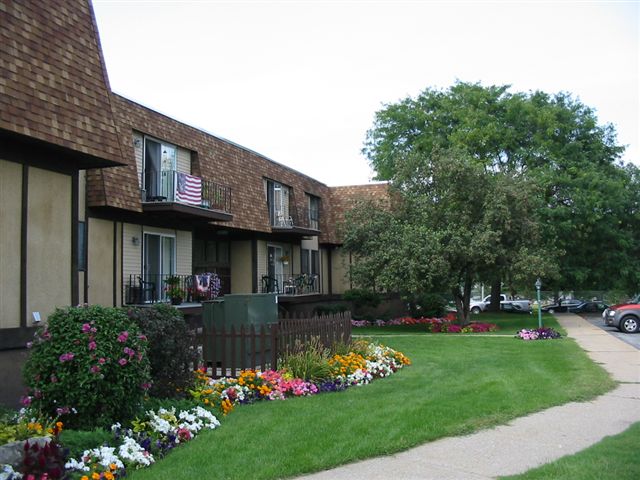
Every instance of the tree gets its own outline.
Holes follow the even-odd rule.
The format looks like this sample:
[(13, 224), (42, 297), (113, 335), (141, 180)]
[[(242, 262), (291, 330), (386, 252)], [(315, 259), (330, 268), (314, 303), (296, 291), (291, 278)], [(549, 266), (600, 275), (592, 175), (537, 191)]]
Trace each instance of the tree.
[(459, 322), (468, 324), (470, 296), (473, 285), (482, 274), (492, 269), (501, 255), (512, 257), (511, 272), (515, 275), (522, 275), (533, 267), (548, 271), (550, 264), (538, 249), (538, 224), (520, 210), (509, 208), (508, 203), (516, 198), (523, 209), (535, 201), (535, 185), (528, 184), (524, 178), (486, 170), (482, 165), (461, 151), (434, 152), (430, 157), (413, 153), (403, 159), (393, 180), (395, 203), (390, 210), (381, 210), (370, 204), (364, 204), (348, 213), (345, 225), (344, 247), (357, 259), (352, 271), (352, 279), (360, 284), (415, 295), (435, 290), (451, 292), (456, 303)]
[[(558, 259), (558, 271), (543, 280), (546, 287), (561, 288), (632, 288), (637, 279), (629, 272), (621, 279), (606, 273), (611, 270), (638, 270), (640, 262), (637, 252), (639, 230), (630, 229), (637, 205), (637, 169), (619, 164), (618, 159), (624, 148), (616, 144), (615, 129), (610, 125), (599, 126), (593, 110), (563, 92), (552, 96), (542, 92), (510, 94), (508, 86), (488, 86), (460, 82), (445, 91), (427, 89), (415, 98), (408, 98), (377, 111), (374, 127), (368, 132), (363, 150), (380, 179), (394, 180), (409, 157), (414, 154), (429, 163), (435, 150), (464, 152), (488, 172), (523, 178), (539, 187), (540, 200), (528, 215), (545, 224), (542, 234), (548, 257)], [(533, 280), (514, 271), (514, 261), (500, 262), (500, 256), (493, 269), (483, 273), (497, 287), (506, 280), (513, 288)], [(509, 243), (508, 232), (503, 230), (502, 242)], [(511, 208), (519, 208), (515, 201), (506, 204)]]

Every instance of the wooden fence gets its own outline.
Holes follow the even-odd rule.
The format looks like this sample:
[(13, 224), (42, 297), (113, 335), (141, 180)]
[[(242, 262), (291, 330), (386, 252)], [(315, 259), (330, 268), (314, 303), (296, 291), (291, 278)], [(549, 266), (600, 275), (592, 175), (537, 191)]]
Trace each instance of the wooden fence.
[(204, 328), (197, 338), (197, 346), (202, 348), (202, 357), (209, 374), (213, 377), (237, 377), (241, 370), (251, 368), (262, 370), (277, 369), (277, 361), (285, 352), (294, 348), (297, 342), (306, 343), (313, 337), (318, 337), (323, 344), (328, 347), (335, 343), (348, 343), (351, 339), (351, 312), (343, 312), (333, 315), (308, 317), (290, 316), (280, 318), (278, 322), (257, 327), (253, 325), (232, 326), (228, 328), (224, 326)]

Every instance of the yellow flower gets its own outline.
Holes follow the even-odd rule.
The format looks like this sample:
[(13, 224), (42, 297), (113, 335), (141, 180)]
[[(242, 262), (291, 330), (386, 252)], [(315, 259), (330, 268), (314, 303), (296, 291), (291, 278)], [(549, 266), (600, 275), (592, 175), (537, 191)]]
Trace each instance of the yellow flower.
[(100, 480), (100, 474), (96, 472), (93, 472), (91, 477), (92, 479), (93, 480)]
[(111, 472), (107, 471), (105, 472), (104, 473), (104, 478), (107, 480), (114, 480), (114, 476)]
[(114, 471), (115, 469), (116, 471), (117, 467), (115, 463), (111, 463), (109, 466), (110, 470)]
[(89, 477), (85, 475), (83, 476), (82, 476), (80, 480), (89, 480)]

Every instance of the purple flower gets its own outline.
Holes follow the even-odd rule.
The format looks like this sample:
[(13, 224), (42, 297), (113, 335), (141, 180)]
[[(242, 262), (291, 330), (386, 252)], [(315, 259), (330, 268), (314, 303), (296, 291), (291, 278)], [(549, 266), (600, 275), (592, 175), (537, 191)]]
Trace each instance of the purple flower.
[(21, 404), (25, 407), (29, 407), (31, 405), (32, 399), (30, 396), (22, 396), (20, 400)]
[(133, 357), (131, 356), (135, 355), (135, 351), (132, 349), (128, 347), (125, 347), (123, 350), (126, 355), (129, 355), (129, 357)]
[(91, 328), (91, 325), (88, 323), (84, 323), (82, 326), (82, 331), (83, 333), (87, 333), (90, 332)]
[(121, 366), (125, 366), (128, 362), (127, 359), (123, 358), (120, 358), (118, 362)]
[(117, 342), (123, 343), (127, 341), (129, 333), (127, 332), (129, 331), (125, 331), (121, 332), (117, 339), (119, 341)]
[(59, 415), (69, 414), (70, 412), (70, 408), (67, 406), (63, 407), (60, 407), (56, 409), (56, 413)]
[(62, 363), (73, 360), (74, 356), (74, 354), (70, 352), (68, 352), (61, 355), (60, 354), (59, 361)]
[(31, 342), (27, 342), (26, 346), (28, 349), (32, 348), (33, 344), (33, 342), (29, 341)]
[(95, 350), (97, 346), (95, 341), (91, 341), (90, 343), (89, 341), (88, 348), (90, 350)]
[(50, 377), (51, 384), (52, 383), (57, 383), (58, 380), (55, 374), (52, 374)]

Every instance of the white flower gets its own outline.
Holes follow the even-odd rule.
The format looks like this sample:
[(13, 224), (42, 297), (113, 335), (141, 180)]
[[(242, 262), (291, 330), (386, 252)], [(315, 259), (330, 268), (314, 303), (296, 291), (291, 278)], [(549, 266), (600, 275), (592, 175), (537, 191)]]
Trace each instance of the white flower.
[(122, 445), (119, 447), (118, 452), (120, 458), (129, 464), (138, 466), (139, 467), (149, 466), (155, 461), (153, 456), (141, 446), (131, 437), (125, 437)]

